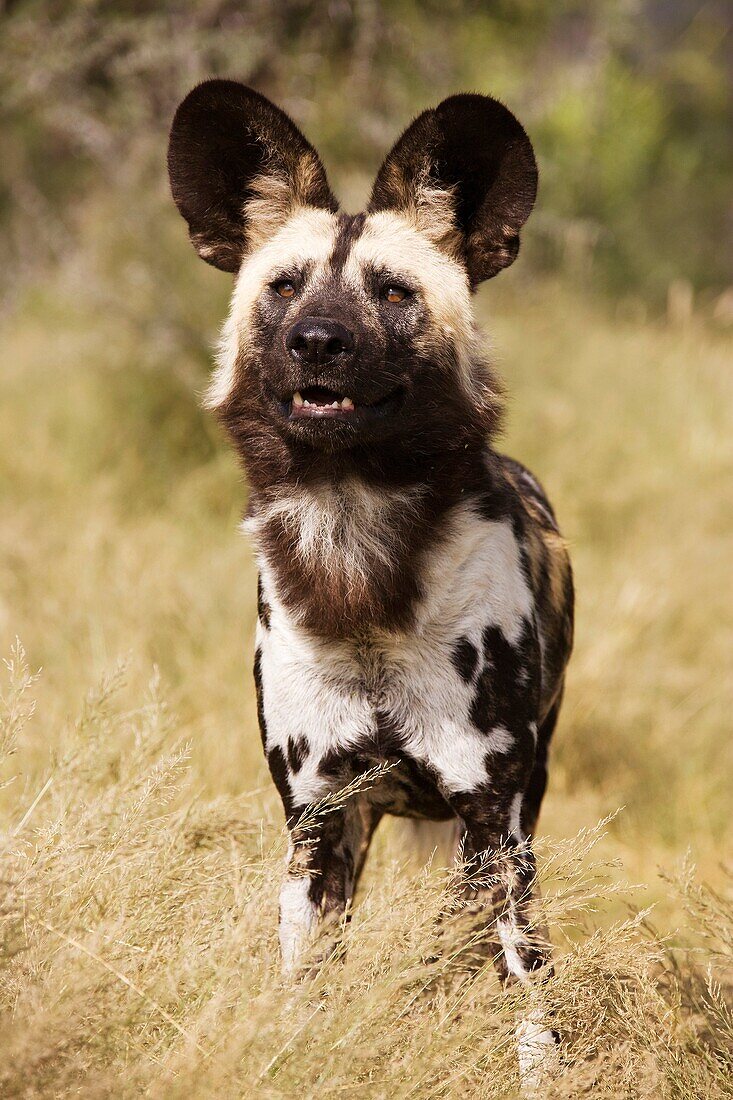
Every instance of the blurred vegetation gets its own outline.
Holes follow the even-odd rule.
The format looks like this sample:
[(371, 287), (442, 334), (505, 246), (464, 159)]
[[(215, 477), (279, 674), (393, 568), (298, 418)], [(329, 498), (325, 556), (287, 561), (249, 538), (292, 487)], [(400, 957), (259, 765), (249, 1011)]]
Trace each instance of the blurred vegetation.
[[(498, 94), (521, 116), (536, 144), (541, 167), (541, 199), (526, 244), (525, 263), (537, 271), (560, 270), (615, 296), (632, 294), (655, 307), (664, 303), (670, 283), (682, 281), (709, 302), (733, 283), (733, 210), (731, 206), (733, 46), (730, 9), (723, 0), (499, 0), (491, 4), (470, 0), (299, 0), (149, 4), (139, 0), (7, 0), (0, 18), (3, 61), (0, 78), (0, 122), (3, 132), (0, 184), (3, 289), (10, 294), (33, 279), (39, 268), (100, 247), (116, 270), (134, 253), (139, 280), (161, 281), (159, 246), (175, 216), (167, 198), (163, 162), (166, 129), (178, 99), (197, 81), (215, 74), (240, 78), (278, 99), (316, 142), (347, 205), (362, 202), (370, 176), (401, 126), (422, 108), (459, 89)], [(161, 317), (161, 301), (153, 295), (148, 316)]]

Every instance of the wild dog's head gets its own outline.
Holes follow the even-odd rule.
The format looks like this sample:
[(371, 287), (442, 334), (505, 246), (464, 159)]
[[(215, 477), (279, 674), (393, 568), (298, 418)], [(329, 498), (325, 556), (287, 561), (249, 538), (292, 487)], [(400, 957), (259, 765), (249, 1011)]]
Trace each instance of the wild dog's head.
[(340, 215), (319, 156), (288, 117), (266, 99), (239, 83), (214, 79), (195, 88), (180, 105), (172, 126), (168, 160), (173, 197), (187, 222), (193, 244), (204, 260), (238, 276), (208, 402), (224, 418), (246, 455), (248, 447), (261, 455), (274, 438), (282, 452), (318, 455), (368, 450), (372, 443), (389, 444), (424, 456), (490, 430), (497, 414), (497, 389), (476, 340), (470, 292), (516, 259), (520, 232), (536, 195), (537, 169), (530, 141), (515, 117), (496, 100), (478, 95), (456, 95), (420, 115), (401, 136), (377, 174), (366, 214)]

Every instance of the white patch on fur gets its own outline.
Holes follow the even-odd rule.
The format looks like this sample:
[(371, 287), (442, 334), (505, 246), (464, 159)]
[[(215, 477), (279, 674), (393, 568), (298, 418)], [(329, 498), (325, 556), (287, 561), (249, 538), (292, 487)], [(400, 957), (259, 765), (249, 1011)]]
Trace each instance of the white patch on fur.
[(277, 745), (286, 753), (288, 739), (306, 737), (309, 750), (298, 772), (290, 778), (293, 797), (298, 805), (315, 801), (331, 789), (332, 784), (319, 773), (318, 764), (326, 752), (356, 744), (364, 733), (371, 729), (373, 720), (369, 700), (358, 687), (351, 648), (344, 643), (326, 643), (310, 635), (295, 623), (279, 599), (270, 569), (265, 561), (260, 561), (260, 572), (264, 595), (271, 609), (269, 629), (261, 639), (261, 667), (267, 734), (266, 751)]
[(509, 753), (514, 745), (515, 740), (512, 734), (503, 726), (495, 726), (483, 735), (486, 748), (486, 751), (499, 754)]
[(523, 963), (518, 949), (526, 944), (526, 940), (519, 928), (513, 916), (497, 920), (496, 925), (497, 931), (506, 963), (509, 973), (525, 985), (529, 980), (529, 975)]
[(511, 832), (515, 838), (521, 842), (525, 840), (521, 825), (521, 816), (523, 804), (523, 794), (518, 792), (513, 799), (509, 817), (509, 824)]
[[(286, 872), (281, 888), (280, 902), (279, 938), (283, 972), (290, 975), (296, 971), (303, 954), (316, 932), (318, 923), (318, 915), (316, 907), (308, 896), (310, 879), (307, 875), (298, 876)], [(289, 852), (287, 859), (292, 858)]]
[(423, 728), (420, 740), (414, 734), (407, 742), (407, 747), (417, 758), (429, 763), (436, 768), (447, 791), (452, 793), (472, 790), (486, 780), (485, 758), (487, 750), (487, 736), (478, 730), (467, 728), (465, 724), (452, 721), (444, 717), (439, 729), (427, 730)]
[(559, 1054), (557, 1042), (552, 1030), (544, 1027), (535, 1011), (527, 1019), (520, 1021), (515, 1032), (522, 1090), (522, 1095), (529, 1100), (537, 1100), (544, 1095), (548, 1082), (554, 1077), (559, 1065)]
[(307, 207), (296, 210), (286, 223), (276, 230), (272, 225), (273, 235), (268, 239), (261, 237), (263, 244), (246, 258), (237, 276), (229, 313), (222, 330), (217, 352), (217, 364), (205, 397), (205, 406), (215, 410), (227, 401), (236, 383), (238, 357), (248, 338), (247, 329), (254, 305), (264, 286), (284, 270), (301, 267), (307, 263), (325, 263), (332, 252), (337, 224), (336, 216), (325, 210)]
[(461, 506), (450, 520), (452, 533), (436, 551), (431, 561), (425, 585), (427, 595), (418, 611), (420, 621), (428, 631), (430, 623), (444, 622), (452, 636), (470, 635), (472, 627), (477, 627), (479, 633), (488, 624), (500, 627), (509, 644), (515, 645), (521, 636), (525, 622), (533, 613), (534, 601), (522, 567), (520, 549), (510, 521), (486, 521), (467, 506)]

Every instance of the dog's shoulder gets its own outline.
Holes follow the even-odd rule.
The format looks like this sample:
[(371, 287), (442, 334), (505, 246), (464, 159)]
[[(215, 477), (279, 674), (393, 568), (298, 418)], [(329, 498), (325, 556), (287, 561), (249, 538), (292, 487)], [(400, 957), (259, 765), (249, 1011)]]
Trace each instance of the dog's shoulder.
[(498, 452), (494, 455), (496, 468), (500, 473), (510, 493), (514, 494), (524, 511), (542, 527), (559, 534), (560, 530), (554, 509), (541, 482), (526, 466), (510, 456)]

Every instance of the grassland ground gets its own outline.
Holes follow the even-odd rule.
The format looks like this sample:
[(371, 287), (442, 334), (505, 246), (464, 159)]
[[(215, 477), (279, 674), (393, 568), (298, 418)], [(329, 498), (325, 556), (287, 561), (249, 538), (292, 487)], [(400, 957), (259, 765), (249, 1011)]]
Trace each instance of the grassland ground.
[[(212, 272), (174, 286), (178, 304), (153, 314), (138, 306), (148, 289), (130, 267), (111, 305), (78, 288), (79, 273), (26, 298), (3, 322), (0, 421), (0, 642), (7, 657), (0, 789), (2, 922), (0, 1093), (5, 1096), (236, 1096), (511, 1097), (517, 1086), (511, 1035), (518, 1003), (501, 997), (492, 972), (471, 978), (461, 969), (460, 928), (444, 930), (438, 961), (433, 963), (436, 922), (451, 885), (438, 867), (410, 864), (399, 829), (381, 831), (346, 937), (346, 959), (330, 962), (314, 986), (290, 991), (277, 977), (277, 883), (284, 846), (282, 816), (261, 756), (249, 664), (255, 615), (255, 572), (249, 547), (235, 529), (247, 494), (227, 445), (198, 403), (208, 354), (199, 337), (224, 310), (222, 285)], [(729, 337), (693, 319), (679, 328), (601, 309), (564, 286), (511, 278), (480, 293), (480, 310), (510, 395), (504, 447), (536, 471), (550, 492), (572, 552), (578, 591), (577, 643), (540, 827), (545, 890), (559, 961), (548, 999), (568, 1038), (565, 1070), (547, 1096), (692, 1098), (733, 1096), (731, 793), (733, 482), (733, 401)]]

